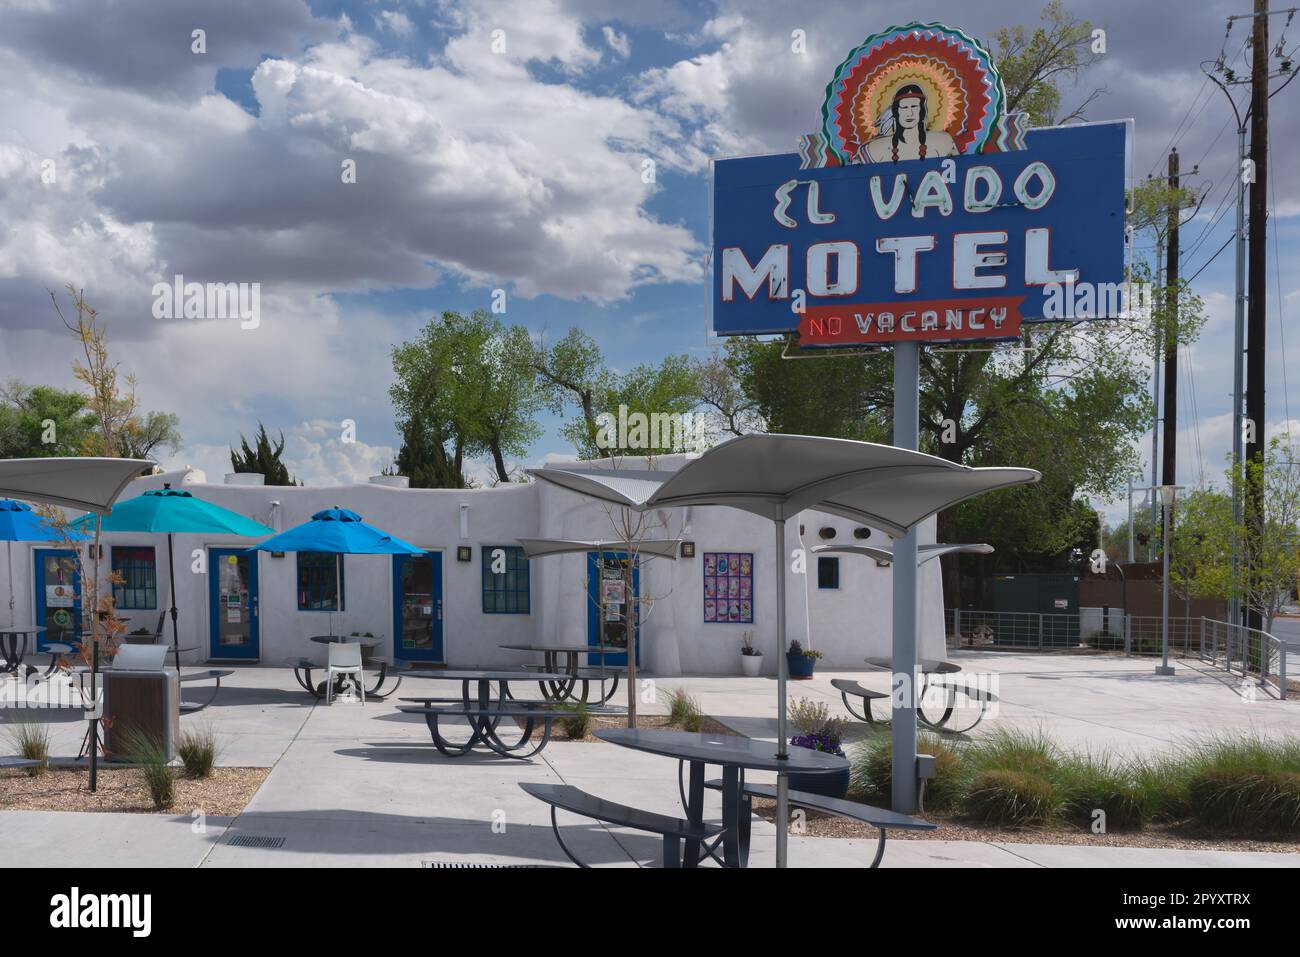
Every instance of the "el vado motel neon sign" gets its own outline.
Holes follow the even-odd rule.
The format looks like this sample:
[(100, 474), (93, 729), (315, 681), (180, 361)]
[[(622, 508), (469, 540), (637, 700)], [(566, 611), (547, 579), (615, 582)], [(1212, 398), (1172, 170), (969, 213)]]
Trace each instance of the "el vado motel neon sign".
[[(1124, 279), (1124, 225), (1128, 138), (1126, 121), (1028, 130), (1024, 114), (1005, 113), (1002, 80), (987, 51), (976, 40), (940, 24), (911, 24), (875, 34), (850, 53), (827, 88), (820, 131), (800, 137), (798, 153), (719, 160), (712, 167), (712, 319), (717, 335), (799, 332), (801, 346), (846, 346), (914, 341), (938, 343), (1017, 339), (1024, 322), (1062, 318), (1052, 302), (1076, 286), (1120, 288)], [(1085, 317), (1107, 317), (1104, 307)]]

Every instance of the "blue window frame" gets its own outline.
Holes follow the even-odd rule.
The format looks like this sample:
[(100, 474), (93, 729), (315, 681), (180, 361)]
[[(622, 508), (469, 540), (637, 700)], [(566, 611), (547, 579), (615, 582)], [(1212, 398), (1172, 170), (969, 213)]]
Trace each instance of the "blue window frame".
[(111, 550), (111, 570), (122, 581), (113, 585), (115, 608), (120, 609), (151, 610), (157, 608), (156, 550), (151, 546), (113, 546)]
[[(529, 564), (521, 546), (500, 545), (496, 546), (485, 545), (480, 547), (481, 559), (483, 612), (495, 614), (530, 614), (530, 573)], [(504, 572), (493, 572), (494, 556), (499, 551), (504, 553)]]
[(818, 556), (818, 589), (836, 589), (840, 588), (839, 557)]
[[(333, 553), (313, 552), (297, 552), (297, 576), (298, 610), (346, 611), (346, 592), (345, 565), (341, 564), (341, 556)], [(336, 591), (338, 587), (342, 589), (341, 601)]]

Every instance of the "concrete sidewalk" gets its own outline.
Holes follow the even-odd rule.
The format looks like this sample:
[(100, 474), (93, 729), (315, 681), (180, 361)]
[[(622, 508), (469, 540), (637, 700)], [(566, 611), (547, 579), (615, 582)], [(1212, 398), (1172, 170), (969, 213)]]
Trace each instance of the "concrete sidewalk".
[[(196, 818), (192, 808), (165, 815), (0, 811), (0, 860), (10, 865), (56, 863), (79, 866), (420, 866), (429, 862), (568, 865), (551, 832), (549, 809), (520, 790), (520, 782), (568, 783), (614, 801), (679, 816), (676, 761), (608, 745), (554, 741), (537, 759), (518, 761), (478, 754), (452, 760), (436, 753), (422, 719), (396, 711), (399, 695), (452, 693), (447, 682), (410, 679), (386, 702), (325, 707), (300, 690), (286, 668), (244, 668), (226, 682), (215, 706), (183, 720), (183, 728), (210, 727), (222, 745), (221, 765), (271, 767), (268, 778), (241, 814), (232, 819)], [(1150, 661), (1112, 657), (963, 653), (957, 657), (970, 677), (996, 675), (1002, 707), (979, 728), (1038, 727), (1065, 747), (1155, 754), (1200, 736), (1226, 730), (1291, 735), (1300, 724), (1300, 701), (1244, 700), (1234, 681), (1195, 663), (1179, 662), (1175, 678), (1155, 678)], [(1297, 866), (1300, 854), (902, 840), (889, 842), (884, 867), (1132, 867)], [(660, 702), (676, 687), (696, 697), (704, 712), (752, 738), (775, 738), (775, 681), (717, 676), (654, 679)], [(561, 813), (565, 841), (594, 866), (635, 866), (658, 861), (657, 839)], [(791, 837), (790, 862), (796, 867), (864, 867), (874, 856), (874, 841)], [(844, 711), (829, 673), (791, 685), (791, 696), (824, 700), (836, 714)], [(71, 713), (54, 725), (54, 756), (75, 755), (85, 726)], [(751, 864), (771, 866), (776, 832), (769, 822), (755, 821)], [(852, 673), (870, 687), (888, 688), (889, 675), (881, 672)], [(663, 711), (662, 705), (642, 705), (642, 711)], [(719, 815), (715, 794), (708, 813)]]

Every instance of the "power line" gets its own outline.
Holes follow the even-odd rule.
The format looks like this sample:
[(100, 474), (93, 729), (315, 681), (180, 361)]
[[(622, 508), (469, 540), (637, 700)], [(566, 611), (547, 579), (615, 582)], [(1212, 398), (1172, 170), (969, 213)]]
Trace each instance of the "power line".
[(1202, 271), (1209, 266), (1236, 237), (1236, 230), (1225, 242), (1192, 276), (1186, 281), (1189, 285)]

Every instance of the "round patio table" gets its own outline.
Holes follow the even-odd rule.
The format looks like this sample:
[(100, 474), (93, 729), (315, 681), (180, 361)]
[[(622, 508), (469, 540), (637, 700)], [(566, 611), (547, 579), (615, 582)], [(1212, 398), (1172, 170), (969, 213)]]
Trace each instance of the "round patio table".
[[(295, 677), (301, 685), (318, 699), (326, 698), (326, 685), (324, 681), (313, 684), (311, 678), (312, 671), (316, 669), (305, 658), (294, 665)], [(309, 637), (312, 642), (325, 645), (358, 643), (366, 647), (372, 648), (382, 644), (382, 639), (371, 636), (318, 635)], [(364, 691), (367, 699), (383, 700), (392, 694), (401, 685), (401, 676), (397, 676), (393, 687), (381, 693), (380, 690), (389, 677), (387, 661), (380, 659), (377, 680), (372, 688)], [(348, 675), (338, 675), (335, 679), (334, 695), (347, 694)], [(359, 693), (361, 688), (357, 682)]]
[[(543, 654), (543, 669), (547, 672), (565, 674), (568, 680), (556, 681), (537, 681), (545, 697), (555, 701), (573, 700), (585, 704), (594, 703), (589, 701), (589, 683), (597, 680), (601, 686), (600, 700), (593, 704), (604, 705), (615, 695), (619, 682), (619, 675), (615, 673), (606, 676), (604, 672), (604, 658), (610, 655), (627, 653), (626, 647), (606, 645), (584, 645), (505, 644), (498, 646), (505, 650), (539, 653)], [(600, 656), (600, 674), (583, 678), (579, 676), (579, 657), (582, 653)], [(579, 680), (582, 686), (581, 696), (572, 694)], [(606, 679), (613, 679), (608, 691), (604, 687)], [(558, 658), (565, 655), (565, 663), (561, 665)]]
[(0, 673), (11, 673), (19, 671), (27, 651), (28, 637), (32, 635), (38, 635), (47, 631), (44, 626), (10, 626), (0, 626), (0, 653), (4, 658), (4, 665)]
[[(790, 748), (784, 758), (778, 756), (776, 742), (727, 735), (644, 729), (617, 728), (596, 730), (595, 736), (603, 741), (632, 749), (673, 758), (689, 764), (689, 782), (685, 799), (687, 818), (697, 828), (702, 828), (704, 815), (703, 801), (706, 765), (718, 765), (722, 768), (723, 864), (728, 867), (747, 867), (750, 823), (747, 802), (743, 800), (744, 772), (750, 770), (835, 774), (848, 766), (844, 757), (797, 747)], [(687, 841), (683, 853), (683, 867), (696, 867), (702, 855), (700, 841)]]
[[(529, 717), (519, 740), (511, 745), (503, 741), (496, 731), (502, 717), (494, 713), (512, 704), (519, 707), (548, 703), (521, 701), (510, 696), (509, 682), (522, 680), (543, 682), (562, 681), (566, 676), (556, 673), (543, 673), (530, 674), (510, 671), (472, 670), (430, 670), (408, 675), (424, 678), (459, 681), (462, 685), (462, 703), (467, 714), (461, 715), (471, 726), (471, 738), (463, 744), (448, 742), (439, 732), (436, 713), (425, 713), (425, 719), (438, 752), (450, 757), (462, 756), (479, 744), (502, 756), (516, 758), (521, 757), (517, 752), (528, 744), (533, 734), (534, 719)], [(543, 748), (550, 734), (550, 721), (546, 719), (546, 732), (541, 744), (522, 757), (530, 756)], [(544, 718), (549, 713), (539, 708), (537, 714)], [(494, 701), (492, 686), (495, 682), (498, 687)], [(404, 699), (431, 702), (435, 699)], [(477, 687), (471, 697), (471, 684)]]

